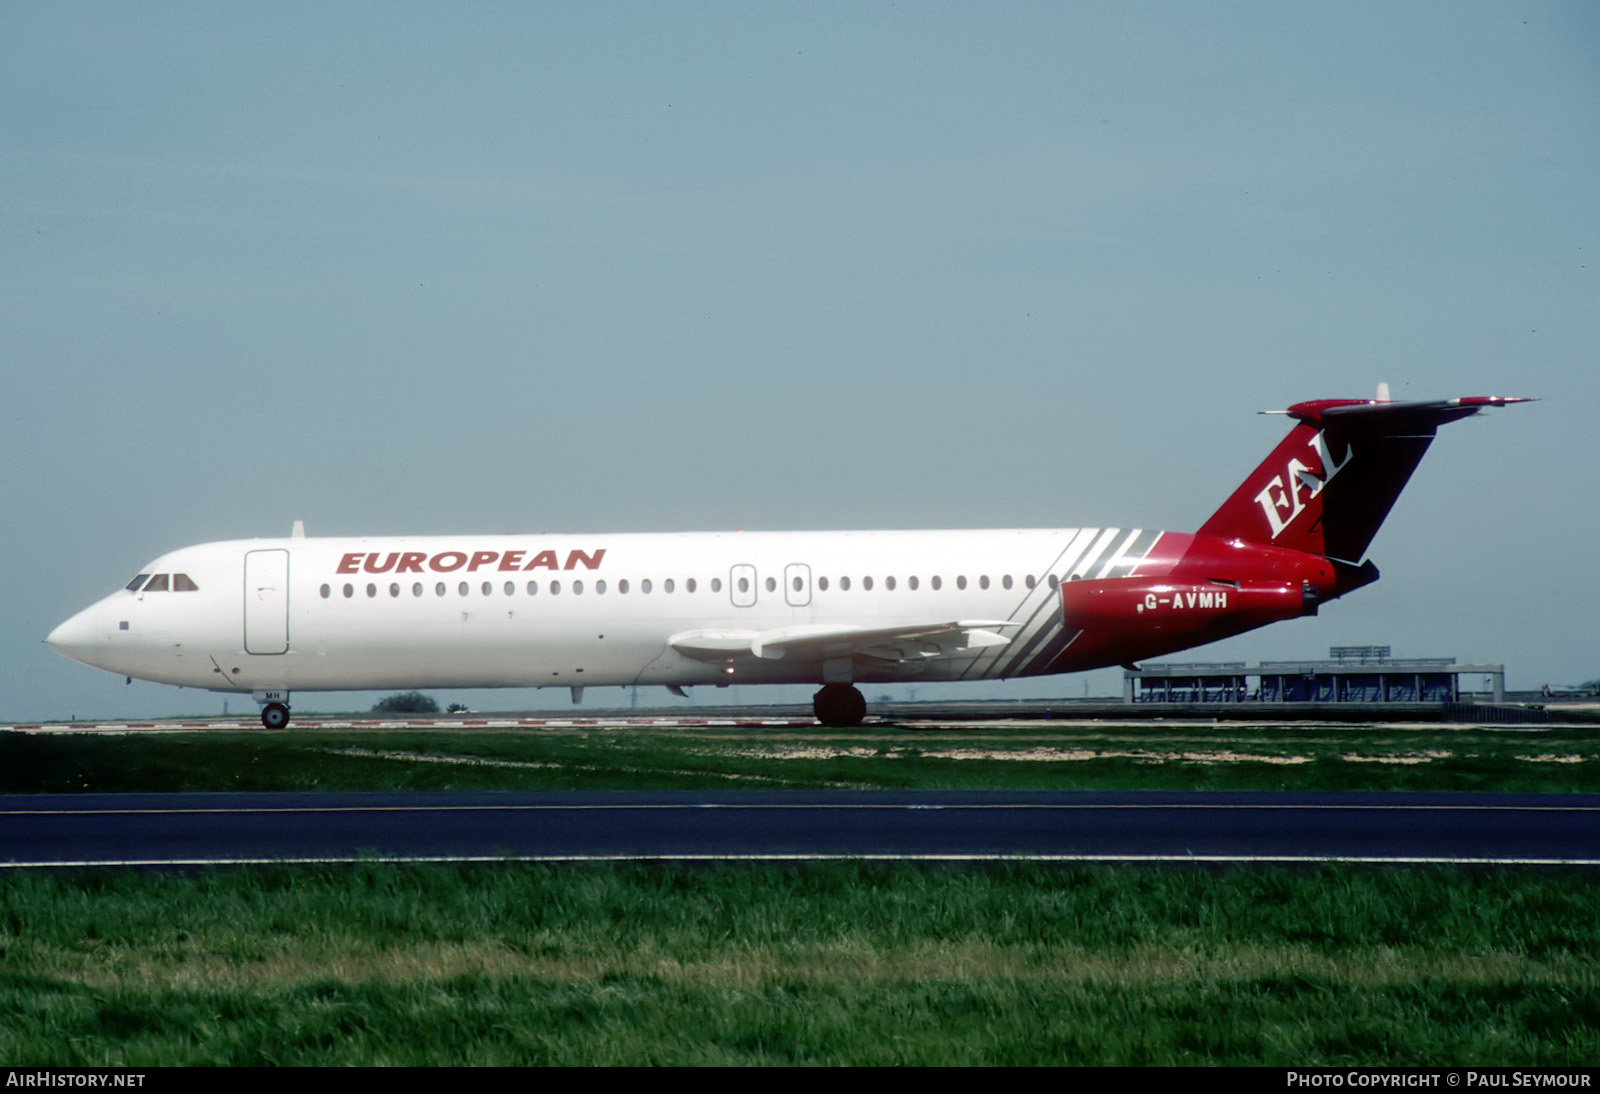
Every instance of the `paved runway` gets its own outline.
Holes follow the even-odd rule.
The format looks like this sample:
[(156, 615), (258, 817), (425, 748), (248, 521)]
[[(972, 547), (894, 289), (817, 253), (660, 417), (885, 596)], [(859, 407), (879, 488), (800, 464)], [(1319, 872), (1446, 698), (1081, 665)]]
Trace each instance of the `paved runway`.
[(1308, 862), (1315, 861), (1600, 864), (1600, 796), (1330, 793), (889, 792), (435, 793), (299, 793), (0, 796), (0, 866), (165, 865), (285, 861), (410, 860), (796, 860), (851, 857), (929, 860), (1004, 859), (1181, 862)]

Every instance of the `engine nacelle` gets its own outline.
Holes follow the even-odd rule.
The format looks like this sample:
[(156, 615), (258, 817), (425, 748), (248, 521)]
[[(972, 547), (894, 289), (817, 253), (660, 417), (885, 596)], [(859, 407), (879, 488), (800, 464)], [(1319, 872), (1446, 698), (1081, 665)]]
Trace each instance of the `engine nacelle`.
[(1157, 634), (1219, 631), (1234, 633), (1316, 612), (1319, 594), (1308, 582), (1276, 580), (1183, 582), (1151, 578), (1110, 578), (1065, 582), (1060, 586), (1065, 624), (1072, 629)]

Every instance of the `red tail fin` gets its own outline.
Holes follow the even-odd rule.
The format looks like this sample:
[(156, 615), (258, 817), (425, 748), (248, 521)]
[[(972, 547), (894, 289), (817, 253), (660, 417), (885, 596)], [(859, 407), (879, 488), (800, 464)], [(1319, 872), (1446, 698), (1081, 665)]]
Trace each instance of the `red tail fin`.
[(1507, 397), (1466, 397), (1447, 401), (1403, 403), (1349, 400), (1322, 400), (1298, 403), (1285, 412), (1300, 422), (1197, 532), (1202, 535), (1285, 547), (1353, 564), (1360, 562), (1370, 542), (1433, 439), (1437, 426), (1478, 412), (1481, 408), (1531, 400)]

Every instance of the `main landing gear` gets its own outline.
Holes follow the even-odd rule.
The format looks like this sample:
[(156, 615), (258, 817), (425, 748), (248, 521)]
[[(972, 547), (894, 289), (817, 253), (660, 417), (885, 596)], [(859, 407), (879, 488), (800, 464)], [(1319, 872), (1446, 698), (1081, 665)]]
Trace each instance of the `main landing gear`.
[(866, 701), (858, 689), (848, 684), (826, 684), (813, 697), (814, 715), (823, 725), (833, 727), (852, 727), (861, 725), (866, 712)]

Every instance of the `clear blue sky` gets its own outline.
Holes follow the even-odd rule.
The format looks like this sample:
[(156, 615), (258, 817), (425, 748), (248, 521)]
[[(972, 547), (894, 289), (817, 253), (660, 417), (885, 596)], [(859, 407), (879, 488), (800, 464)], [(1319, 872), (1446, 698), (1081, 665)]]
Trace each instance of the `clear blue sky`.
[[(55, 657), (42, 636), (165, 550), (214, 539), (282, 535), (298, 517), (314, 535), (448, 532), (1118, 525), (1193, 530), (1278, 440), (1285, 421), (1253, 414), (1309, 397), (1366, 396), (1387, 380), (1397, 397), (1519, 393), (1544, 399), (1446, 428), (1370, 552), (1386, 576), (1321, 614), (1200, 651), (1204, 659), (1322, 656), (1330, 644), (1388, 643), (1399, 653), (1506, 662), (1513, 688), (1600, 677), (1596, 420), (1600, 397), (1600, 6), (1592, 3), (339, 3), (8, 3), (0, 8), (0, 491), (7, 522), (0, 600), (0, 720), (221, 710), (221, 696), (133, 685)], [(477, 705), (528, 706), (534, 693), (468, 696)], [(1081, 679), (1057, 678), (1028, 690), (1081, 695)]]

